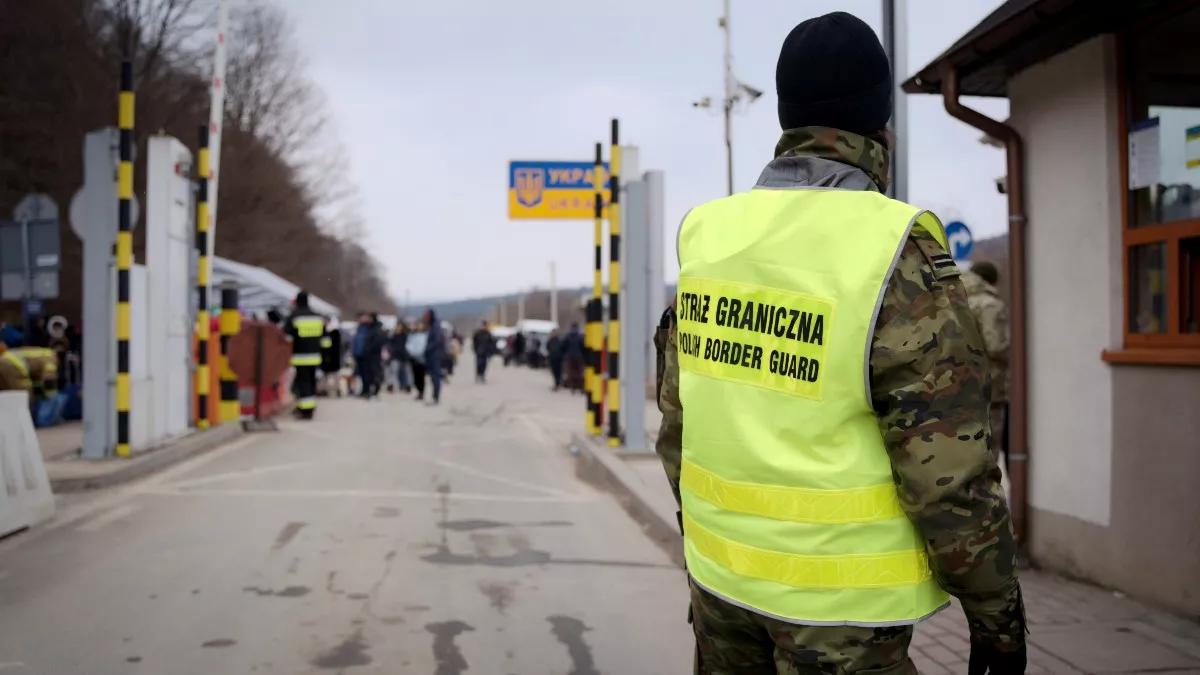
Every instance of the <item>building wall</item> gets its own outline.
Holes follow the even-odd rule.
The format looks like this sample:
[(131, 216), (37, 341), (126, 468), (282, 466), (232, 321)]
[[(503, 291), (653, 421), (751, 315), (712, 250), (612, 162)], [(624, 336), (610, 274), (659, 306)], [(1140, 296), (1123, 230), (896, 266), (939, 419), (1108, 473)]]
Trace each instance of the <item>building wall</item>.
[(1103, 35), (1015, 75), (1009, 84), (1013, 124), (1025, 139), (1029, 222), (1030, 494), (1032, 555), (1038, 564), (1111, 587), (1191, 615), (1200, 614), (1200, 498), (1195, 490), (1200, 464), (1200, 368), (1112, 365), (1101, 362), (1100, 351), (1122, 346), (1121, 210), (1120, 139), (1114, 39)]
[(1119, 201), (1111, 199), (1118, 169), (1115, 93), (1108, 70), (1111, 47), (1108, 38), (1096, 38), (1020, 73), (1009, 82), (1012, 122), (1025, 140), (1026, 189), (1028, 213), (1029, 437), (1031, 460), (1030, 502), (1037, 508), (1106, 527), (1110, 520), (1110, 490), (1113, 446), (1111, 417), (1113, 392), (1112, 369), (1099, 358), (1102, 351), (1112, 346), (1114, 318), (1120, 311), (1120, 296), (1112, 297), (1120, 281), (1113, 233), (1120, 232)]

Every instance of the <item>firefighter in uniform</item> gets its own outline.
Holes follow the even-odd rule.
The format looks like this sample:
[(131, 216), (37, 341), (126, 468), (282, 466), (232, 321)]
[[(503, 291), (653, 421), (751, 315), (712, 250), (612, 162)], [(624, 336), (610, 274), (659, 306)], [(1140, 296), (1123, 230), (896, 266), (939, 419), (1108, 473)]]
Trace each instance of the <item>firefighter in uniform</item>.
[(317, 370), (322, 361), (321, 353), (322, 343), (326, 338), (325, 319), (309, 307), (309, 297), (307, 292), (300, 290), (295, 299), (293, 311), (285, 322), (285, 332), (292, 340), (292, 357), (291, 362), (294, 369), (293, 391), (296, 397), (296, 415), (302, 419), (312, 419), (316, 406)]
[(1025, 630), (1014, 543), (998, 468), (989, 448), (988, 358), (939, 220), (931, 213), (886, 197), (891, 75), (886, 55), (870, 26), (841, 11), (797, 25), (784, 41), (776, 74), (783, 139), (753, 190), (698, 206), (685, 217), (676, 242), (681, 267), (676, 302), (665, 314), (655, 340), (659, 355), (658, 401), (664, 416), (657, 446), (679, 505), (700, 673), (916, 673), (907, 653), (915, 624), (959, 598), (971, 632), (969, 673), (1021, 673), (1025, 666)]

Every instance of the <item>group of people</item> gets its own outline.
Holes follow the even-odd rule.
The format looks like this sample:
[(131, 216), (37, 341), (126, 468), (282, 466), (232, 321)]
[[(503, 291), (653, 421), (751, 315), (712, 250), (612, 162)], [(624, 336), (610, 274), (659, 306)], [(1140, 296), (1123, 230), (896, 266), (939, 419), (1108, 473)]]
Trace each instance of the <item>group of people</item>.
[(366, 399), (377, 398), (384, 387), (389, 391), (409, 393), (415, 390), (417, 400), (425, 400), (427, 380), (431, 391), (430, 406), (440, 402), (442, 386), (453, 372), (462, 341), (461, 337), (452, 330), (447, 332), (437, 317), (436, 313), (431, 307), (411, 326), (403, 320), (399, 320), (389, 335), (375, 313), (360, 313), (359, 322), (351, 342), (350, 352), (354, 365), (354, 378), (358, 383), (358, 395)]
[(533, 368), (548, 366), (553, 381), (552, 388), (556, 391), (564, 388), (573, 392), (582, 392), (584, 360), (584, 339), (578, 323), (572, 323), (566, 334), (561, 334), (558, 329), (553, 329), (546, 338), (544, 354), (541, 338), (536, 335), (527, 336), (519, 330), (506, 340), (502, 351), (499, 347), (496, 338), (491, 332), (489, 322), (484, 320), (472, 336), (472, 346), (475, 357), (476, 382), (486, 383), (486, 373), (490, 358), (502, 353), (504, 365), (528, 365)]
[(16, 390), (29, 392), (31, 413), (36, 426), (52, 426), (65, 418), (78, 419), (82, 417), (82, 405), (78, 390), (81, 345), (78, 331), (64, 317), (56, 316), (48, 320), (40, 317), (32, 323), (29, 330), (23, 331), (13, 325), (0, 322), (0, 391)]
[[(362, 399), (378, 399), (383, 388), (404, 393), (416, 391), (416, 400), (425, 400), (427, 379), (432, 393), (429, 406), (440, 403), (442, 385), (450, 374), (462, 340), (453, 330), (447, 333), (432, 308), (425, 310), (420, 319), (411, 325), (400, 319), (390, 334), (384, 327), (378, 314), (364, 311), (359, 313), (357, 326), (347, 342), (336, 322), (322, 317), (311, 309), (306, 292), (301, 291), (295, 299), (292, 313), (284, 323), (284, 331), (292, 341), (293, 391), (296, 398), (296, 414), (303, 419), (312, 419), (319, 393), (341, 395), (343, 385)], [(344, 376), (347, 364), (352, 366), (352, 375)]]

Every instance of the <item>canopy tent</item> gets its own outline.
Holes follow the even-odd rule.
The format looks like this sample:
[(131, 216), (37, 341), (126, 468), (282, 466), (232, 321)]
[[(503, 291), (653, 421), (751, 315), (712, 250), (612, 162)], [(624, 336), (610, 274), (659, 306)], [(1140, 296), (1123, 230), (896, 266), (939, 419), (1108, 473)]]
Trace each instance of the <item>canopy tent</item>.
[[(301, 289), (297, 286), (262, 267), (258, 267), (215, 256), (212, 259), (211, 277), (214, 289), (219, 289), (220, 285), (227, 281), (234, 281), (239, 289), (239, 309), (245, 314), (263, 314), (273, 308), (286, 315), (296, 295)], [(309, 303), (311, 310), (328, 317), (340, 318), (340, 310), (332, 304), (310, 293)]]

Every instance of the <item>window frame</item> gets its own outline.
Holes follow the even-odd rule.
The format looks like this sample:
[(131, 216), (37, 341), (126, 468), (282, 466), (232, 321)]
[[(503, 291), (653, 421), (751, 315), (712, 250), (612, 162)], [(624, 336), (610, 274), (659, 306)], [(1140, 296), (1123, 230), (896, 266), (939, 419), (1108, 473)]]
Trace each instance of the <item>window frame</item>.
[[(1133, 34), (1160, 20), (1172, 10), (1180, 10), (1180, 5), (1175, 5), (1142, 20), (1117, 34), (1116, 45), (1118, 110), (1119, 157), (1121, 224), (1121, 269), (1123, 350), (1105, 351), (1101, 357), (1106, 361), (1116, 363), (1175, 365), (1200, 365), (1200, 333), (1185, 333), (1181, 331), (1183, 312), (1181, 304), (1182, 279), (1180, 242), (1184, 239), (1200, 238), (1200, 218), (1134, 227), (1129, 176), (1128, 136), (1134, 104), (1134, 95), (1130, 78), (1129, 43)], [(1136, 246), (1157, 243), (1166, 244), (1165, 290), (1167, 294), (1166, 331), (1162, 333), (1139, 333), (1131, 331), (1132, 289), (1130, 275), (1132, 250)]]

